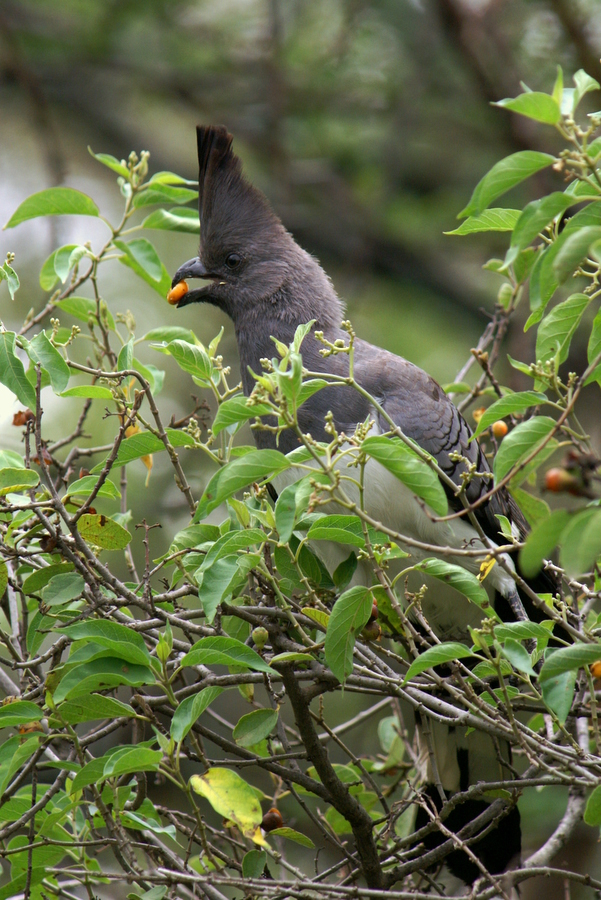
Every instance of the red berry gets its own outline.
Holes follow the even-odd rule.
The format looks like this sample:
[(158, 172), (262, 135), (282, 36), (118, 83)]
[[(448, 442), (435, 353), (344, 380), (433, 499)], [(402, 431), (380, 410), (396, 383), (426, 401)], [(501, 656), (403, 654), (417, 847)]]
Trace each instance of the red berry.
[(261, 827), (265, 832), (270, 832), (283, 826), (284, 822), (280, 812), (277, 808), (273, 807), (266, 813), (264, 815), (261, 822)]

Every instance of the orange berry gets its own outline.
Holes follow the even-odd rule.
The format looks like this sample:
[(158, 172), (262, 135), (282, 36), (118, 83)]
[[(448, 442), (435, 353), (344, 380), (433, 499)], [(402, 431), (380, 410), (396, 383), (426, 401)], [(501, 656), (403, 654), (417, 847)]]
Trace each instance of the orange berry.
[(486, 407), (483, 406), (473, 410), (472, 415), (474, 420), (477, 424), (486, 411)]
[(591, 673), (594, 678), (601, 678), (601, 660), (593, 663), (590, 667)]
[(502, 420), (498, 420), (492, 424), (491, 429), (493, 434), (496, 439), (502, 439), (508, 432), (508, 427), (506, 423)]
[(280, 812), (277, 808), (273, 807), (266, 813), (264, 815), (261, 822), (261, 827), (264, 831), (269, 832), (274, 830), (283, 826), (284, 822)]
[(186, 282), (187, 281), (181, 281), (173, 287), (168, 293), (167, 298), (168, 302), (172, 305), (177, 305), (186, 293), (190, 290)]
[(545, 474), (545, 488), (550, 491), (555, 492), (572, 492), (578, 488), (578, 479), (573, 475), (569, 473), (566, 469), (557, 467), (549, 469)]
[(376, 601), (374, 600), (373, 605), (372, 603), (371, 619), (377, 619), (379, 615), (378, 606)]

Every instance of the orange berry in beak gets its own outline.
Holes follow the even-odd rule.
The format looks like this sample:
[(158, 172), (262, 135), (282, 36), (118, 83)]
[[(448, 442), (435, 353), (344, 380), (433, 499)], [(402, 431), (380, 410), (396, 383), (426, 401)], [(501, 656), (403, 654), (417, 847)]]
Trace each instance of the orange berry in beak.
[(189, 290), (189, 288), (186, 281), (181, 281), (173, 287), (169, 292), (167, 296), (167, 299), (170, 304), (176, 306), (179, 302)]

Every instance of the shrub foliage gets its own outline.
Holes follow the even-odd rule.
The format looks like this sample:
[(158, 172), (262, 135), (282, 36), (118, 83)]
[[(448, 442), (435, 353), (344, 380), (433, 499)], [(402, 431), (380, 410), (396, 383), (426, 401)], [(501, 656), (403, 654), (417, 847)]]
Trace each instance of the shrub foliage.
[[(344, 347), (324, 344), (323, 354), (348, 353), (350, 378), (313, 374), (302, 367), (303, 326), (289, 347), (276, 343), (250, 398), (244, 397), (218, 352), (220, 334), (205, 346), (194, 332), (171, 323), (143, 334), (103, 289), (104, 263), (116, 257), (165, 299), (171, 280), (148, 236), (153, 229), (198, 233), (194, 185), (169, 171), (149, 175), (147, 153), (123, 161), (98, 153), (96, 160), (116, 173), (124, 210), (117, 225), (103, 218), (94, 200), (70, 187), (51, 188), (25, 199), (7, 224), (8, 229), (40, 216), (75, 214), (103, 219), (108, 239), (98, 250), (90, 244), (59, 246), (43, 264), (39, 280), (48, 300), (16, 330), (0, 332), (0, 380), (20, 403), (13, 424), (23, 431), (23, 453), (0, 449), (0, 684), (6, 697), (0, 709), (0, 839), (8, 876), (0, 897), (94, 896), (123, 881), (130, 897), (206, 896), (219, 900), (232, 888), (263, 896), (344, 897), (356, 885), (389, 889), (390, 896), (421, 895), (414, 879), (474, 835), (452, 836), (428, 854), (414, 852), (413, 813), (420, 800), (416, 750), (402, 713), (411, 707), (436, 720), (470, 726), (512, 743), (516, 758), (515, 778), (490, 787), (483, 829), (535, 786), (568, 785), (568, 809), (549, 842), (512, 876), (515, 883), (544, 871), (582, 817), (591, 826), (601, 825), (601, 763), (598, 712), (601, 511), (598, 500), (599, 460), (578, 417), (585, 387), (598, 407), (601, 378), (601, 138), (595, 138), (601, 113), (578, 125), (575, 110), (597, 83), (581, 71), (566, 89), (560, 71), (551, 95), (529, 91), (497, 105), (556, 129), (566, 143), (558, 157), (526, 150), (499, 161), (477, 185), (454, 236), (505, 230), (511, 239), (504, 259), (491, 259), (485, 267), (502, 279), (493, 319), (457, 381), (448, 387), (463, 409), (484, 400), (476, 431), (494, 460), (494, 487), (508, 486), (533, 528), (519, 552), (523, 572), (530, 576), (552, 566), (562, 587), (556, 596), (532, 596), (547, 612), (547, 621), (503, 623), (494, 614), (483, 586), (489, 570), (515, 541), (504, 520), (505, 545), (482, 550), (479, 575), (445, 560), (445, 551), (414, 564), (410, 542), (370, 517), (354, 498), (370, 458), (387, 468), (439, 518), (448, 514), (444, 473), (390, 421), (390, 436), (369, 436), (369, 421), (343, 436), (329, 423), (329, 445), (300, 434), (301, 447), (289, 454), (242, 445), (235, 438), (244, 423), (266, 428), (258, 416), (272, 414), (279, 428), (295, 428), (300, 405), (327, 384), (352, 384), (353, 328)], [(168, 459), (190, 523), (169, 537), (169, 550), (156, 560), (149, 553), (150, 524), (140, 520), (127, 476), (132, 466), (151, 468), (158, 453)], [(438, 642), (424, 620), (419, 634), (413, 621), (421, 596), (407, 593), (405, 577), (415, 568), (449, 582), (483, 611), (471, 645)], [(167, 355), (217, 407), (210, 430), (203, 432), (195, 412), (177, 423), (158, 401), (165, 377), (157, 353)], [(513, 393), (492, 372), (512, 314), (529, 301), (526, 330), (537, 333), (533, 360), (509, 360), (523, 377), (524, 389)], [(549, 166), (568, 184), (520, 209), (490, 208), (499, 196)], [(42, 401), (47, 391), (80, 404), (74, 430), (53, 443), (47, 440)], [(213, 471), (200, 496), (188, 484), (189, 461), (203, 457)], [(483, 793), (475, 786), (448, 802), (425, 830), (442, 829), (452, 805)], [(319, 557), (321, 541), (340, 545), (342, 562), (329, 572)], [(13, 298), (20, 285), (14, 256), (9, 253), (0, 274)], [(505, 890), (484, 870), (473, 895), (484, 899)], [(104, 417), (109, 443), (91, 447), (84, 434)], [(335, 728), (329, 703), (311, 709), (309, 700), (332, 693), (338, 697)], [(269, 480), (287, 470), (291, 482), (273, 501)], [(372, 569), (371, 586), (352, 584), (357, 565)], [(377, 730), (379, 748), (356, 738), (366, 723)], [(538, 477), (556, 497), (552, 509), (535, 488)], [(471, 365), (481, 368), (473, 384), (464, 380)]]

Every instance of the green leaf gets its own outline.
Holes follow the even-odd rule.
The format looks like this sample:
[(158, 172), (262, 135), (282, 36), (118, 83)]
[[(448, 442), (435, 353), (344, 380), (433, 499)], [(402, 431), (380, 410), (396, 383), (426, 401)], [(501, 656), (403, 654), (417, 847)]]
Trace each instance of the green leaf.
[(143, 220), (142, 227), (148, 229), (164, 230), (196, 234), (200, 234), (200, 224), (198, 212), (194, 209), (182, 208), (175, 208), (170, 210), (160, 209), (156, 210)]
[[(90, 495), (98, 481), (98, 476), (88, 475), (79, 479), (68, 486), (67, 493), (69, 496), (78, 495)], [(112, 481), (107, 478), (98, 491), (97, 496), (107, 497), (113, 499), (121, 499), (121, 494), (119, 490)]]
[(190, 780), (190, 785), (195, 792), (206, 798), (215, 811), (220, 815), (236, 824), (245, 836), (251, 837), (260, 836), (259, 826), (262, 819), (262, 813), (259, 801), (253, 788), (234, 770), (223, 767), (209, 768), (203, 775), (194, 775)]
[(50, 565), (36, 571), (27, 577), (24, 581), (22, 587), (23, 593), (26, 595), (37, 593), (48, 584), (55, 575), (66, 574), (74, 570), (74, 563), (60, 563)]
[(210, 359), (204, 347), (189, 343), (185, 341), (177, 339), (168, 343), (164, 350), (173, 357), (179, 367), (194, 377), (205, 383), (210, 381), (212, 371), (212, 367)]
[(523, 672), (528, 675), (532, 676), (536, 675), (535, 671), (532, 666), (532, 662), (529, 654), (525, 647), (516, 640), (510, 638), (505, 641), (501, 651), (504, 657), (519, 671)]
[(70, 370), (61, 354), (52, 344), (44, 332), (41, 332), (32, 339), (28, 347), (28, 354), (34, 364), (39, 363), (44, 370), (48, 373), (53, 390), (57, 395), (66, 389), (70, 376)]
[(562, 533), (560, 539), (560, 563), (568, 575), (574, 577), (590, 571), (601, 554), (601, 509), (593, 507), (582, 510), (574, 514)]
[(39, 746), (40, 739), (40, 735), (35, 736), (23, 741), (22, 736), (17, 735), (4, 741), (0, 744), (0, 795), (3, 795), (6, 788), (12, 777), (19, 769), (33, 754)]
[(528, 523), (532, 528), (540, 521), (546, 518), (550, 513), (550, 509), (548, 505), (545, 501), (518, 487), (514, 484), (510, 482), (509, 487), (510, 493), (523, 513)]
[(420, 674), (428, 669), (457, 659), (476, 656), (466, 645), (456, 642), (448, 642), (435, 645), (422, 653), (411, 664), (404, 678), (403, 683)]
[(552, 93), (552, 97), (561, 107), (563, 96), (563, 72), (562, 68), (559, 64), (557, 67), (557, 74), (556, 79)]
[(133, 202), (134, 208), (143, 208), (151, 205), (169, 203), (181, 205), (197, 200), (198, 196), (198, 192), (187, 188), (169, 186), (166, 184), (151, 180), (145, 188), (135, 195)]
[(275, 709), (257, 709), (241, 717), (233, 730), (233, 736), (236, 743), (243, 747), (247, 748), (257, 744), (264, 739), (268, 737), (276, 726), (278, 718), (278, 711)]
[(378, 437), (369, 437), (362, 442), (361, 449), (383, 466), (402, 482), (415, 494), (425, 501), (438, 516), (445, 516), (449, 510), (446, 495), (436, 473), (399, 438)]
[(544, 702), (548, 708), (556, 714), (561, 724), (564, 724), (570, 711), (573, 699), (577, 675), (577, 670), (571, 670), (547, 679), (540, 680), (540, 686)]
[(81, 245), (67, 245), (58, 249), (54, 256), (54, 270), (59, 279), (64, 283), (73, 267), (89, 252), (85, 246)]
[(520, 424), (509, 433), (503, 440), (494, 460), (493, 467), (495, 482), (499, 482), (527, 456), (543, 443), (555, 426), (555, 421), (549, 417), (538, 416)]
[(469, 572), (461, 566), (456, 565), (434, 558), (421, 561), (415, 566), (413, 570), (423, 572), (449, 585), (480, 607), (486, 609), (490, 606), (490, 600), (486, 591), (476, 576)]
[(81, 536), (85, 541), (103, 549), (114, 550), (124, 549), (130, 542), (132, 538), (131, 534), (114, 520), (101, 514), (83, 514), (78, 521), (78, 529)]
[(11, 493), (19, 493), (34, 488), (38, 485), (40, 479), (38, 474), (31, 469), (17, 468), (6, 468), (0, 469), (0, 497), (5, 496)]
[(590, 247), (601, 238), (601, 226), (587, 226), (569, 235), (558, 251), (553, 262), (553, 267), (555, 275), (559, 284), (563, 283), (589, 254)]
[(267, 856), (265, 851), (251, 850), (246, 853), (242, 860), (242, 874), (244, 879), (257, 879), (262, 876), (266, 865)]
[(549, 629), (539, 623), (528, 621), (515, 622), (498, 624), (494, 625), (494, 635), (500, 640), (512, 639), (512, 640), (541, 639), (547, 640), (550, 635)]
[(273, 411), (268, 404), (261, 404), (249, 405), (249, 398), (243, 395), (236, 395), (220, 404), (212, 426), (213, 435), (219, 434), (224, 428), (229, 428), (233, 425), (237, 425), (260, 416), (269, 414), (273, 415)]
[(0, 707), (0, 729), (11, 726), (16, 726), (30, 722), (39, 721), (43, 718), (44, 714), (42, 710), (35, 704), (29, 701), (14, 701)]
[[(280, 493), (275, 506), (275, 523), (281, 542), (285, 543), (289, 541), (299, 519), (307, 509), (310, 498), (314, 488), (311, 483), (312, 479), (321, 481), (321, 474), (316, 472), (315, 476), (309, 475), (285, 487)], [(326, 476), (324, 480), (326, 484), (330, 480)]]
[(279, 653), (272, 657), (270, 661), (270, 665), (285, 664), (291, 662), (311, 663), (315, 660), (310, 654), (306, 653), (291, 651), (286, 651), (288, 652)]
[(33, 388), (27, 379), (23, 364), (15, 352), (15, 332), (0, 332), (0, 382), (16, 395), (17, 399), (26, 407), (34, 411), (36, 407), (36, 396)]
[(45, 216), (73, 214), (78, 215), (99, 216), (99, 209), (91, 198), (77, 190), (67, 187), (54, 187), (35, 193), (27, 198), (17, 209), (4, 228), (11, 228), (23, 222), (36, 217)]
[(217, 697), (223, 692), (222, 688), (214, 686), (210, 686), (191, 696), (186, 698), (180, 702), (173, 715), (170, 731), (172, 738), (178, 743), (184, 740), (186, 736), (200, 716)]
[(59, 633), (65, 634), (71, 641), (92, 641), (110, 650), (117, 656), (124, 660), (148, 667), (151, 663), (151, 658), (142, 636), (132, 628), (106, 619), (94, 619), (58, 629)]
[(314, 842), (307, 836), (287, 826), (283, 826), (272, 830), (269, 833), (270, 836), (278, 836), (283, 837), (309, 849), (315, 848)]
[(515, 98), (509, 98), (493, 103), (492, 105), (505, 108), (539, 122), (550, 124), (556, 124), (560, 121), (561, 115), (560, 107), (556, 99), (548, 94), (530, 91), (522, 94)]
[(361, 548), (365, 548), (365, 539), (361, 520), (358, 516), (350, 515), (333, 515), (322, 517), (312, 524), (306, 537), (313, 540), (330, 540)]
[(601, 660), (601, 643), (589, 644), (579, 643), (558, 649), (550, 649), (548, 653), (540, 673), (541, 682), (555, 677), (565, 672), (579, 669)]
[(121, 658), (109, 657), (101, 657), (70, 669), (61, 680), (54, 694), (54, 703), (59, 703), (65, 699), (69, 699), (100, 690), (109, 690), (121, 685), (127, 685), (131, 687), (154, 684), (156, 680), (152, 670), (145, 666), (131, 664)]
[(20, 286), (20, 280), (15, 270), (6, 262), (0, 266), (0, 281), (6, 280), (8, 289), (12, 300), (13, 300), (16, 292)]
[(160, 750), (154, 750), (144, 747), (135, 747), (122, 754), (113, 754), (106, 763), (103, 772), (103, 777), (116, 777), (127, 774), (145, 771), (158, 771), (160, 762), (164, 753)]
[(3, 596), (7, 586), (8, 582), (8, 569), (6, 564), (4, 560), (0, 560), (0, 596)]
[(355, 586), (341, 595), (335, 604), (328, 622), (325, 644), (325, 652), (326, 662), (337, 679), (342, 683), (353, 670), (353, 652), (356, 639), (360, 632), (371, 616), (373, 598), (370, 590), (362, 586)]
[(53, 576), (42, 590), (41, 594), (43, 601), (46, 606), (59, 606), (64, 605), (81, 596), (85, 587), (85, 583), (83, 577), (78, 573), (73, 572), (64, 574), (59, 573)]
[(601, 785), (597, 785), (592, 792), (587, 801), (583, 817), (585, 823), (591, 826), (597, 826), (601, 825)]
[(260, 656), (251, 648), (236, 639), (221, 636), (203, 638), (196, 642), (191, 649), (180, 661), (181, 667), (188, 666), (219, 664), (229, 666), (243, 666), (256, 671), (261, 671), (273, 674), (274, 670), (262, 660)]
[(168, 343), (179, 339), (192, 344), (196, 343), (196, 338), (194, 334), (190, 329), (180, 326), (160, 326), (147, 332), (140, 340), (147, 341), (151, 341)]
[(328, 382), (323, 379), (310, 379), (302, 383), (300, 390), (296, 399), (296, 406), (298, 410), (306, 401), (316, 393), (328, 386)]
[(215, 542), (220, 536), (219, 526), (203, 524), (204, 525), (192, 525), (176, 533), (170, 546), (169, 552), (173, 553), (179, 550), (196, 547), (207, 542)]
[[(144, 456), (157, 453), (165, 450), (165, 446), (160, 438), (149, 432), (140, 432), (122, 441), (117, 457), (114, 463), (114, 467), (120, 467)], [(186, 432), (175, 429), (166, 429), (166, 434), (172, 447), (186, 446), (190, 447), (195, 445), (193, 437)], [(92, 475), (101, 472), (105, 463), (101, 461), (92, 471)]]
[(215, 473), (207, 485), (198, 505), (194, 518), (194, 522), (198, 522), (219, 506), (224, 501), (238, 491), (257, 481), (261, 481), (269, 475), (276, 475), (290, 467), (290, 462), (280, 451), (264, 449), (266, 450), (253, 450), (241, 457), (233, 460)]
[(200, 582), (199, 591), (199, 599), (209, 625), (213, 622), (219, 605), (231, 595), (238, 584), (239, 576), (238, 556), (232, 555), (217, 560), (209, 569), (198, 573), (197, 577)]
[(530, 278), (530, 307), (533, 312), (537, 312), (540, 318), (544, 309), (558, 286), (558, 282), (553, 265), (556, 257), (563, 245), (571, 235), (589, 226), (601, 226), (601, 203), (590, 203), (571, 217), (555, 241), (541, 253), (532, 271)]
[[(599, 310), (595, 317), (588, 343), (587, 352), (588, 365), (592, 365), (601, 355), (601, 310)], [(585, 385), (597, 380), (601, 386), (601, 358), (597, 365), (585, 381)]]
[(575, 112), (583, 96), (588, 92), (599, 89), (600, 85), (595, 79), (586, 73), (583, 69), (580, 69), (574, 74), (573, 79), (575, 86), (572, 105), (572, 112)]
[(157, 253), (153, 245), (146, 238), (142, 238), (126, 242), (119, 240), (114, 240), (114, 245), (142, 268), (154, 282), (160, 282), (162, 277), (163, 266)]
[(61, 392), (60, 397), (74, 397), (94, 399), (100, 399), (113, 400), (113, 393), (110, 388), (99, 385), (78, 385)]
[(100, 719), (112, 719), (125, 717), (132, 718), (137, 715), (134, 709), (129, 705), (110, 697), (106, 697), (99, 694), (89, 693), (77, 699), (64, 701), (59, 707), (60, 718), (72, 725)]
[(88, 151), (93, 158), (127, 180), (129, 180), (131, 174), (127, 166), (124, 161), (119, 162), (116, 158), (109, 154), (101, 153), (94, 153), (89, 145), (88, 147)]
[(486, 411), (479, 420), (477, 428), (473, 436), (476, 437), (491, 424), (498, 420), (515, 413), (520, 413), (529, 408), (548, 402), (547, 396), (543, 393), (532, 391), (509, 393), (493, 403)]
[(0, 449), (0, 469), (5, 468), (25, 468), (25, 461), (21, 455), (14, 451), (4, 449)]
[(179, 175), (170, 171), (163, 170), (155, 173), (150, 179), (149, 185), (164, 184), (180, 185), (182, 184), (194, 186), (198, 186), (196, 181), (186, 179)]
[(222, 558), (233, 554), (238, 550), (242, 550), (246, 549), (250, 546), (262, 545), (266, 539), (266, 533), (256, 527), (233, 532), (229, 532), (219, 537), (207, 553), (199, 571), (204, 571), (208, 569), (217, 561)]
[(117, 359), (117, 371), (131, 370), (133, 363), (133, 355), (134, 349), (133, 338), (130, 338), (130, 340), (122, 346)]
[(538, 200), (530, 202), (523, 210), (515, 226), (510, 245), (518, 250), (526, 248), (543, 230), (548, 224), (574, 204), (574, 198), (562, 192), (554, 192)]
[(479, 216), (471, 216), (464, 221), (459, 227), (451, 231), (442, 232), (447, 235), (462, 235), (482, 232), (499, 231), (501, 232), (513, 230), (521, 214), (520, 210), (501, 208), (484, 210)]
[(0, 900), (9, 900), (9, 898), (21, 897), (27, 884), (34, 889), (29, 896), (37, 896), (41, 896), (36, 887), (47, 877), (48, 863), (44, 861), (44, 864), (33, 866), (25, 872), (21, 871), (7, 884), (0, 888)]
[[(91, 316), (96, 322), (97, 318), (97, 306), (96, 301), (90, 298), (76, 296), (72, 296), (55, 302), (54, 307), (72, 316), (80, 321), (87, 323)], [(100, 315), (101, 321), (105, 313), (107, 323), (110, 330), (115, 330), (115, 322), (109, 310), (101, 302), (100, 307)]]
[[(41, 288), (45, 291), (51, 291), (59, 279), (54, 264), (56, 256), (60, 248), (58, 248), (50, 254), (43, 264), (41, 270), (40, 270), (39, 281)], [(69, 247), (69, 253), (76, 248), (77, 244), (72, 244), (67, 246)]]
[[(124, 244), (124, 248), (129, 248), (123, 255), (118, 257), (119, 261), (133, 271), (164, 299), (171, 287), (171, 276), (165, 267), (161, 262), (161, 274), (160, 279), (157, 279), (146, 270), (145, 266), (140, 264), (133, 252), (131, 248), (131, 244)], [(117, 244), (122, 242), (114, 242)]]
[(530, 176), (554, 163), (556, 159), (551, 155), (534, 151), (521, 151), (505, 158), (497, 163), (493, 167), (481, 180), (477, 185), (467, 206), (459, 213), (458, 218), (464, 218), (470, 215), (480, 215), (490, 204), (495, 199)]
[(559, 541), (561, 534), (570, 518), (568, 510), (560, 509), (553, 512), (546, 518), (537, 523), (527, 537), (526, 542), (520, 551), (519, 558), (520, 573), (527, 578), (533, 577), (540, 571), (544, 559), (549, 558), (553, 550)]
[[(72, 795), (76, 792), (91, 784), (95, 784), (101, 781), (105, 765), (111, 754), (110, 752), (102, 757), (100, 757), (92, 760), (76, 773), (70, 788), (70, 794)], [(118, 748), (113, 748), (112, 753), (116, 752)]]

